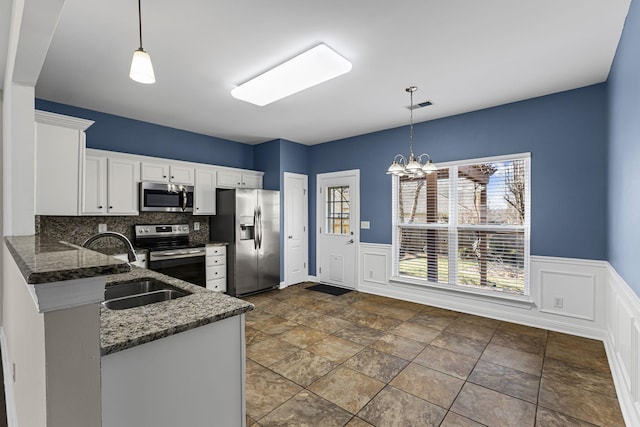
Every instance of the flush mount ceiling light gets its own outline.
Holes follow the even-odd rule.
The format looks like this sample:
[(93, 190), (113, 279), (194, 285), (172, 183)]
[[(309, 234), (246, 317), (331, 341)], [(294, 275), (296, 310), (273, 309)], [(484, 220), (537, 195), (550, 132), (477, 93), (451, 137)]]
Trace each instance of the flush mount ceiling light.
[(156, 82), (150, 55), (142, 48), (142, 34), (141, 11), (140, 0), (138, 0), (139, 24), (139, 38), (140, 44), (138, 49), (134, 52), (129, 75), (131, 79), (137, 82), (145, 84), (152, 84)]
[[(402, 177), (403, 176), (407, 176), (411, 178), (415, 178), (422, 177), (426, 174), (437, 171), (436, 165), (432, 162), (430, 156), (425, 153), (415, 157), (413, 150), (413, 137), (414, 133), (413, 124), (413, 112), (414, 108), (413, 99), (413, 93), (419, 89), (415, 86), (411, 86), (405, 89), (410, 95), (411, 102), (410, 113), (410, 152), (408, 160), (404, 155), (398, 154), (395, 156), (393, 161), (386, 173)], [(423, 164), (423, 158), (426, 158), (426, 162)]]
[(352, 67), (352, 63), (324, 44), (321, 44), (289, 60), (233, 89), (230, 94), (235, 98), (260, 106), (264, 106), (271, 103), (339, 76), (350, 71)]

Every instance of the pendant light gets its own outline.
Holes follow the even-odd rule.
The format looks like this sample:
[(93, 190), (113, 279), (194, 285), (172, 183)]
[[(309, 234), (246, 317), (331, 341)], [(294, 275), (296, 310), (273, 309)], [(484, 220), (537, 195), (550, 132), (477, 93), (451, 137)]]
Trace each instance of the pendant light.
[(139, 38), (140, 44), (138, 49), (134, 52), (129, 75), (131, 79), (137, 82), (145, 84), (152, 84), (156, 82), (150, 55), (142, 48), (142, 33), (141, 10), (140, 0), (138, 0), (139, 24)]
[[(416, 178), (425, 176), (425, 174), (431, 173), (437, 171), (437, 167), (431, 160), (430, 156), (426, 152), (416, 157), (413, 151), (413, 136), (414, 132), (413, 125), (413, 112), (414, 108), (413, 99), (413, 93), (419, 89), (415, 86), (411, 86), (405, 89), (410, 95), (411, 104), (410, 111), (410, 150), (408, 160), (403, 154), (397, 154), (386, 173), (398, 176), (407, 176), (411, 178)], [(426, 162), (423, 163), (423, 158), (426, 158)]]

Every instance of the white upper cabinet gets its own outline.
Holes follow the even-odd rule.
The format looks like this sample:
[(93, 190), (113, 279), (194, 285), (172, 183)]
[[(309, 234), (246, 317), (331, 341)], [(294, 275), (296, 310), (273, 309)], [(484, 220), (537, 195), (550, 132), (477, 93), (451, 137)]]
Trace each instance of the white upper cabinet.
[(170, 182), (177, 184), (194, 185), (194, 167), (189, 167), (174, 165), (170, 165)]
[(242, 188), (250, 188), (263, 189), (263, 176), (261, 173), (243, 172), (242, 175)]
[(35, 134), (36, 138), (35, 153), (36, 192), (35, 211), (36, 215), (78, 215), (80, 210), (82, 168), (86, 141), (85, 130), (95, 122), (48, 112), (35, 111)]
[(81, 215), (105, 215), (107, 212), (107, 158), (100, 156), (94, 156), (88, 154), (85, 159), (84, 172), (84, 185), (82, 201), (82, 206)]
[(217, 186), (223, 188), (257, 188), (261, 189), (263, 185), (262, 178), (262, 173), (258, 172), (246, 172), (238, 170), (218, 170)]
[(84, 169), (84, 188), (82, 202), (82, 215), (139, 215), (138, 198), (139, 162), (126, 159), (114, 158), (91, 154), (87, 154)]
[(141, 162), (141, 180), (149, 182), (169, 183), (189, 185), (194, 185), (194, 168), (192, 167), (177, 165), (173, 165), (169, 163)]
[(150, 163), (144, 162), (141, 165), (141, 180), (144, 181), (167, 183), (169, 182), (169, 164)]
[(139, 182), (139, 162), (125, 159), (115, 158), (108, 158), (107, 177), (107, 190), (108, 214), (113, 215), (139, 215), (138, 202), (138, 187), (137, 182)]
[(215, 215), (216, 211), (216, 170), (212, 168), (196, 168), (195, 171), (194, 210), (193, 215)]

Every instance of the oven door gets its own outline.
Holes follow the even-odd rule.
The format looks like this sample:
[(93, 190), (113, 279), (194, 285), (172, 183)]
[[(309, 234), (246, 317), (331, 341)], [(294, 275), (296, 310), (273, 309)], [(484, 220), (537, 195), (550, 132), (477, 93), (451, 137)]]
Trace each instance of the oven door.
[(177, 212), (193, 212), (193, 198), (194, 190), (193, 186), (140, 182), (140, 211)]
[(206, 287), (206, 278), (205, 255), (177, 258), (154, 259), (153, 252), (150, 253), (148, 268), (152, 270), (199, 286)]

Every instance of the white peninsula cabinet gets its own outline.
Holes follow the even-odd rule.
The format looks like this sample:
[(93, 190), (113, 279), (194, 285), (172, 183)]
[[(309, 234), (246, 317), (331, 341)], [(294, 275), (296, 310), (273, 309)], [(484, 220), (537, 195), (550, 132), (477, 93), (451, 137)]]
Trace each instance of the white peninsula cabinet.
[(257, 172), (233, 170), (219, 170), (217, 178), (217, 186), (221, 188), (253, 188), (262, 189), (263, 185), (263, 172)]
[(212, 168), (195, 168), (194, 205), (193, 215), (215, 215), (216, 211), (216, 169)]
[(139, 180), (139, 162), (126, 159), (107, 157), (88, 153), (85, 158), (84, 169), (84, 182), (82, 206), (82, 215), (139, 215), (137, 184)]
[(36, 138), (35, 155), (36, 194), (35, 207), (35, 215), (56, 215), (75, 216), (79, 214), (81, 197), (80, 184), (83, 157), (86, 141), (85, 130), (95, 122), (87, 120), (41, 111), (35, 111), (35, 134)]

